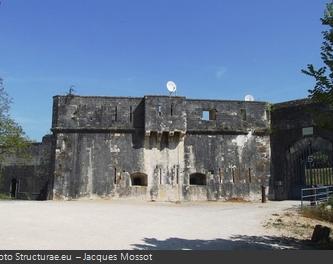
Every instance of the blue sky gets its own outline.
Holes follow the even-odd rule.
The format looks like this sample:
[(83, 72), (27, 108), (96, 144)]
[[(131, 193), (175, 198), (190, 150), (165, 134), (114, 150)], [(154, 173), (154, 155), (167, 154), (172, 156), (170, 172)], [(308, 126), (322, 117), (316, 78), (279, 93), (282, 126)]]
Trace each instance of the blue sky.
[(141, 96), (149, 94), (167, 94), (165, 84), (169, 80), (176, 81), (178, 90), (176, 94), (192, 98), (231, 99), (242, 100), (246, 94), (252, 94), (257, 100), (273, 102), (278, 102), (300, 98), (307, 96), (307, 90), (313, 87), (314, 81), (300, 72), (309, 63), (321, 66), (320, 49), (322, 38), (321, 32), (325, 29), (320, 22), (327, 0), (200, 0), (1, 0), (0, 11), (0, 75), (4, 80), (6, 89), (14, 101), (11, 111), (12, 115), (22, 126), (31, 139), (40, 140), (43, 135), (49, 132), (51, 126), (52, 96), (65, 94), (71, 85), (75, 85), (76, 92), (80, 95)]

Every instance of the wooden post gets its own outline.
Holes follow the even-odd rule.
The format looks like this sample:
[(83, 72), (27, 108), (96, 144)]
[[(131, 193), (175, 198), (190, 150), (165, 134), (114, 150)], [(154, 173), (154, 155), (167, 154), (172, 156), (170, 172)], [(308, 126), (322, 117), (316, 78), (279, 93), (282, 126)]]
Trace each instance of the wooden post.
[(262, 203), (266, 203), (266, 192), (265, 191), (266, 189), (264, 185), (262, 185), (261, 188), (262, 200), (261, 198)]

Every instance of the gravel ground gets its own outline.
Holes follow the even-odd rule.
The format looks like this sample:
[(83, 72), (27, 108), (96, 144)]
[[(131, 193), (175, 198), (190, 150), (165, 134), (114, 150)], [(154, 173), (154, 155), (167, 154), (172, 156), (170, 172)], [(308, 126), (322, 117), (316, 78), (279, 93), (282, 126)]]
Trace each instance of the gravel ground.
[(264, 204), (259, 203), (213, 202), (181, 203), (182, 204), (132, 201), (114, 201), (94, 200), (92, 201), (0, 201), (0, 249), (121, 249), (215, 249), (229, 250), (234, 249), (270, 249), (297, 248), (297, 241), (280, 237), (275, 231), (264, 226), (265, 222), (273, 215), (299, 205), (299, 202), (291, 201), (274, 202), (270, 201)]

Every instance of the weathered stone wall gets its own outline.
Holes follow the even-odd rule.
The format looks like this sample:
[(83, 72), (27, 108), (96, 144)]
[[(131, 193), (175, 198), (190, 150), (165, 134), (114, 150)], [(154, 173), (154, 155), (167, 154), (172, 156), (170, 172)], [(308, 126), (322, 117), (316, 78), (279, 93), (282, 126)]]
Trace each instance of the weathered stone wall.
[[(221, 199), (231, 197), (242, 197), (248, 199), (259, 199), (261, 191), (261, 185), (268, 186), (268, 182), (270, 174), (270, 141), (269, 136), (257, 136), (250, 132), (245, 135), (187, 135), (185, 142), (185, 162), (186, 166), (184, 184), (188, 190), (192, 190), (184, 197), (190, 200), (205, 196), (209, 200)], [(190, 175), (197, 172), (207, 175), (207, 189), (203, 195), (201, 189), (197, 190), (200, 194), (196, 195), (196, 189), (190, 185)]]
[(186, 113), (185, 108), (186, 104), (185, 97), (154, 96), (144, 96), (145, 114), (145, 130), (148, 134), (151, 130), (152, 131), (160, 133), (165, 132), (181, 132), (184, 134), (186, 131), (187, 124), (186, 119)]
[[(261, 185), (268, 186), (268, 180), (270, 176), (270, 149), (269, 126), (270, 128), (269, 104), (260, 102), (230, 101), (208, 100), (200, 100), (188, 99), (186, 103), (187, 119), (187, 133), (185, 141), (185, 153), (184, 198), (189, 200), (204, 199), (213, 200), (234, 197), (254, 200), (260, 197), (261, 189)], [(190, 175), (197, 172), (207, 175), (207, 187), (189, 185), (190, 179)], [(202, 111), (216, 111), (216, 120), (202, 120)]]
[[(260, 199), (260, 185), (267, 184), (270, 174), (270, 152), (268, 104), (259, 102), (222, 101), (214, 100), (188, 100), (183, 97), (147, 96), (143, 98), (56, 96), (54, 100), (53, 119), (53, 129), (55, 141), (54, 199), (70, 199), (98, 197), (120, 197), (167, 201), (186, 200), (214, 200), (232, 197), (243, 197), (249, 199)], [(205, 185), (189, 184), (192, 173), (202, 173), (205, 178)], [(135, 186), (133, 177), (138, 173), (146, 176), (147, 186)], [(209, 118), (205, 120), (201, 117), (203, 111), (211, 112)]]
[(233, 198), (243, 198), (258, 201), (261, 197), (261, 186), (269, 186), (270, 198), (279, 200), (299, 198), (300, 188), (304, 187), (304, 172), (306, 168), (307, 156), (298, 155), (308, 148), (314, 153), (321, 150), (333, 163), (333, 132), (318, 127), (316, 123), (316, 116), (318, 112), (333, 116), (332, 109), (303, 100), (287, 102), (273, 105), (263, 102), (257, 102), (187, 99), (183, 97), (155, 96), (146, 96), (142, 98), (126, 97), (89, 97), (69, 95), (54, 97), (52, 129), (53, 135), (44, 138), (42, 143), (34, 143), (29, 150), (31, 159), (23, 159), (15, 156), (7, 157), (1, 164), (0, 192), (11, 193), (14, 178), (17, 182), (17, 197), (27, 199), (56, 199), (117, 198), (168, 201), (189, 200), (215, 200)]
[(32, 143), (24, 156), (18, 155), (12, 155), (8, 156), (1, 162), (0, 183), (0, 193), (4, 193), (10, 195), (15, 195), (16, 198), (21, 199), (41, 200), (50, 199), (52, 195), (53, 172), (52, 171), (52, 136), (44, 136), (42, 143)]
[(55, 130), (59, 129), (67, 131), (65, 132), (76, 131), (94, 131), (99, 132), (104, 130), (108, 131), (113, 130), (113, 131), (118, 130), (127, 132), (131, 131), (135, 128), (144, 128), (144, 106), (142, 98), (118, 97), (82, 97), (69, 95), (67, 96), (54, 96), (52, 129)]
[[(242, 134), (246, 133), (250, 130), (255, 130), (258, 132), (265, 132), (270, 126), (268, 113), (269, 114), (270, 105), (268, 103), (260, 102), (236, 101), (205, 100), (186, 99), (187, 125), (187, 132), (193, 132), (191, 131), (207, 133), (207, 132), (221, 134), (221, 133), (225, 134), (229, 133), (236, 134), (240, 133)], [(216, 120), (202, 120), (202, 111), (210, 111), (215, 109), (216, 113)]]
[(143, 171), (143, 148), (132, 148), (132, 138), (133, 134), (127, 133), (58, 133), (56, 136), (56, 144), (55, 169), (54, 176), (55, 180), (54, 187), (54, 199), (60, 199), (101, 196), (99, 197), (117, 196), (121, 197), (130, 195), (131, 193), (126, 177), (129, 177), (125, 172), (135, 173)]

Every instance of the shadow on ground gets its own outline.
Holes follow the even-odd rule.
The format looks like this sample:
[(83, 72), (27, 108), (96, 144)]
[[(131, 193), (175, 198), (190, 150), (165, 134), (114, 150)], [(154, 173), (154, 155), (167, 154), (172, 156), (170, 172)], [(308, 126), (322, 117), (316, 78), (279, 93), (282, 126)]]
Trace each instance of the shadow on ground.
[(160, 240), (153, 238), (145, 238), (142, 244), (137, 244), (131, 245), (137, 250), (235, 250), (239, 249), (258, 250), (269, 250), (292, 249), (313, 249), (313, 246), (310, 241), (304, 240), (299, 240), (291, 238), (284, 237), (266, 236), (261, 237), (257, 236), (234, 236), (229, 239), (200, 240), (198, 239), (190, 240), (192, 239), (173, 238), (169, 238), (165, 240)]

